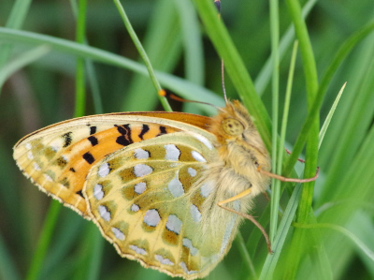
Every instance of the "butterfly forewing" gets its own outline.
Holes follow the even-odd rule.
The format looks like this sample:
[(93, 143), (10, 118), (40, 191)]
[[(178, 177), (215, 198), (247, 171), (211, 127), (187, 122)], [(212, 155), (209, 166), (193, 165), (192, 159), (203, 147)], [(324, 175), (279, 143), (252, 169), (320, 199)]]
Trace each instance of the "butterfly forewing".
[(180, 129), (158, 122), (156, 117), (147, 124), (148, 117), (144, 117), (139, 122), (139, 116), (134, 116), (107, 114), (79, 118), (53, 125), (32, 133), (19, 141), (14, 147), (14, 157), (21, 170), (43, 191), (51, 195), (90, 220), (90, 217), (87, 212), (87, 204), (82, 195), (82, 189), (89, 171), (97, 162), (113, 152), (133, 143), (154, 138), (160, 135), (177, 131)]

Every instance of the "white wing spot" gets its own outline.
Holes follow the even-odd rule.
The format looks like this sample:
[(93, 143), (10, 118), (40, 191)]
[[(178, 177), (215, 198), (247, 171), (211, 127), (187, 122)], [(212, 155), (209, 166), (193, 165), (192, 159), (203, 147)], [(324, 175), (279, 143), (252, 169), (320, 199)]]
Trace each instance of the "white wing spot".
[(161, 263), (165, 265), (172, 265), (170, 266), (174, 265), (174, 261), (173, 263), (170, 259), (166, 258), (162, 257), (164, 256), (159, 255), (155, 255), (156, 260), (157, 260)]
[(52, 149), (53, 150), (56, 152), (60, 151), (62, 147), (62, 145), (60, 141), (61, 140), (56, 140), (50, 144), (50, 146)]
[(196, 205), (191, 205), (190, 212), (191, 210), (191, 214), (195, 222), (200, 222), (202, 218), (202, 215), (200, 211)]
[(144, 182), (139, 182), (141, 183), (136, 184), (134, 188), (136, 193), (139, 194), (140, 194), (144, 193), (147, 187), (146, 183)]
[(102, 205), (99, 206), (99, 211), (101, 216), (104, 220), (109, 221), (111, 220), (111, 215), (107, 207)]
[(122, 241), (125, 240), (126, 237), (124, 233), (119, 229), (115, 227), (112, 227), (112, 231), (115, 235), (117, 239), (122, 240)]
[(27, 154), (28, 158), (31, 160), (35, 159), (34, 158), (33, 154), (30, 150)]
[(131, 207), (131, 211), (136, 212), (137, 212), (141, 209), (140, 208), (137, 204), (133, 204)]
[(201, 192), (202, 196), (206, 198), (213, 192), (214, 188), (214, 184), (211, 182), (207, 182), (209, 183), (205, 183), (201, 188)]
[(152, 227), (155, 227), (160, 223), (161, 219), (161, 218), (157, 210), (155, 209), (150, 209), (152, 210), (148, 210), (144, 218), (144, 222), (148, 225)]
[(53, 182), (53, 180), (48, 174), (44, 174), (45, 177), (47, 181)]
[(192, 156), (198, 161), (203, 162), (207, 162), (207, 161), (201, 154), (196, 151), (192, 151)]
[(166, 150), (166, 155), (165, 159), (168, 160), (178, 161), (181, 153), (179, 149), (178, 149), (176, 145), (172, 144), (168, 144), (164, 146)]
[(189, 271), (185, 262), (181, 262), (180, 264), (184, 271), (188, 274), (193, 274), (198, 272), (196, 271), (190, 270)]
[(183, 185), (179, 179), (177, 174), (177, 176), (175, 178), (170, 181), (168, 186), (169, 190), (172, 194), (175, 197), (179, 197), (183, 195), (184, 194), (184, 190)]
[(100, 184), (96, 184), (94, 188), (94, 195), (97, 200), (101, 200), (104, 196), (105, 194), (103, 190), (103, 186)]
[(174, 232), (179, 235), (181, 232), (182, 227), (183, 223), (176, 215), (170, 215), (167, 222), (166, 227), (167, 229)]
[(138, 177), (142, 177), (151, 174), (153, 171), (153, 169), (149, 166), (145, 164), (139, 164), (134, 167), (134, 172), (137, 178)]
[(150, 155), (151, 154), (147, 151), (140, 148), (139, 148), (135, 150), (135, 155), (136, 159), (148, 159)]
[(197, 170), (193, 168), (189, 167), (188, 170), (188, 174), (189, 172), (190, 176), (195, 177), (197, 174)]
[(129, 247), (134, 251), (139, 254), (143, 255), (147, 255), (147, 251), (146, 250), (135, 245), (130, 245)]
[(70, 160), (68, 156), (66, 155), (62, 155), (63, 160), (67, 162), (71, 161)]
[(29, 150), (33, 149), (32, 148), (32, 147), (31, 143), (28, 143), (24, 146)]
[(109, 163), (103, 163), (99, 168), (99, 169), (98, 173), (100, 177), (107, 177), (105, 176), (109, 175), (110, 171), (111, 171)]
[(187, 238), (183, 238), (183, 245), (189, 249), (191, 253), (192, 256), (196, 255), (199, 251), (196, 247), (194, 247), (191, 240)]
[(213, 149), (213, 144), (205, 137), (199, 134), (195, 133), (191, 133), (193, 136), (205, 145), (210, 149)]
[(52, 150), (56, 152), (59, 152), (61, 150), (61, 146), (53, 145), (51, 145)]
[(35, 170), (40, 171), (41, 169), (40, 165), (38, 163), (34, 162), (34, 168)]

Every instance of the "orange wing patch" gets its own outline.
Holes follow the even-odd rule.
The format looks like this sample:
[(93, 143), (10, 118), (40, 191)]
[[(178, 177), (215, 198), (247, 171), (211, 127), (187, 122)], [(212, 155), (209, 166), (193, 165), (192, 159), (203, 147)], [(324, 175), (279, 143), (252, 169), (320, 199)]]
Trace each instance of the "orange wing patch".
[[(86, 125), (90, 128), (85, 135), (75, 134), (74, 131), (66, 132), (55, 139), (49, 139), (47, 141), (42, 137), (28, 141), (29, 137), (23, 138), (20, 142), (16, 144), (17, 152), (15, 155), (19, 166), (26, 176), (30, 178), (41, 190), (51, 195), (82, 215), (90, 220), (87, 210), (87, 204), (83, 196), (82, 191), (88, 174), (94, 164), (109, 155), (133, 143), (151, 139), (161, 135), (180, 131), (176, 128), (155, 124), (145, 124), (133, 123), (131, 124), (115, 125), (111, 128), (96, 132), (97, 127)], [(19, 148), (24, 145), (23, 149)]]

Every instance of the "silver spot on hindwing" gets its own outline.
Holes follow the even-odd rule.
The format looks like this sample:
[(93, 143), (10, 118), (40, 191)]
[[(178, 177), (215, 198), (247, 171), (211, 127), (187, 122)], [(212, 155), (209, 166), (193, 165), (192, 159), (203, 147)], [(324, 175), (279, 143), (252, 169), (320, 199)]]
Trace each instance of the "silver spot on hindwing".
[(144, 218), (144, 222), (148, 225), (152, 227), (155, 227), (160, 223), (161, 219), (161, 218), (157, 210), (155, 209), (150, 209), (152, 210), (148, 210)]
[(184, 194), (184, 190), (183, 185), (179, 179), (177, 173), (176, 177), (169, 182), (168, 187), (169, 191), (171, 192), (174, 197), (179, 197), (183, 195)]
[(104, 187), (100, 184), (96, 184), (94, 188), (94, 195), (97, 200), (101, 200), (104, 196), (105, 194), (103, 188)]
[(195, 177), (197, 174), (197, 170), (191, 167), (188, 168), (188, 174), (189, 172), (190, 176)]
[(134, 188), (134, 189), (137, 194), (141, 194), (145, 192), (147, 187), (146, 183), (145, 182), (141, 182), (137, 184), (136, 184)]
[(177, 146), (173, 144), (168, 144), (164, 146), (166, 150), (166, 155), (165, 159), (168, 160), (178, 161), (181, 153)]
[(99, 207), (99, 211), (102, 218), (106, 221), (110, 221), (111, 219), (111, 214), (108, 208), (109, 207), (103, 206), (105, 205), (100, 205)]
[(207, 162), (207, 161), (200, 153), (196, 151), (192, 151), (192, 153), (191, 151), (192, 155), (197, 161), (202, 162)]
[(112, 227), (112, 231), (115, 235), (117, 239), (122, 240), (122, 241), (125, 240), (126, 237), (124, 233), (119, 229), (115, 227)]
[(202, 215), (200, 211), (197, 206), (193, 204), (193, 206), (192, 204), (190, 208), (191, 214), (192, 216), (194, 221), (196, 222), (200, 222), (202, 218)]
[(157, 260), (161, 263), (165, 265), (172, 265), (170, 266), (174, 265), (174, 261), (173, 263), (170, 259), (166, 258), (162, 257), (164, 256), (159, 255), (155, 255), (156, 260)]
[(183, 223), (177, 216), (172, 214), (172, 215), (169, 216), (168, 219), (166, 226), (167, 229), (173, 232), (174, 232), (179, 235), (181, 232), (182, 227)]
[(143, 248), (141, 248), (135, 245), (130, 245), (129, 247), (134, 251), (139, 254), (142, 255), (147, 255), (147, 251)]
[(109, 163), (104, 163), (100, 165), (98, 173), (100, 177), (105, 177), (110, 174), (110, 170), (111, 171)]
[(134, 203), (131, 207), (131, 211), (134, 212), (138, 212), (140, 209), (139, 205), (135, 204)]
[(134, 167), (134, 173), (136, 176), (137, 177), (141, 177), (146, 176), (152, 173), (153, 171), (153, 169), (149, 166), (145, 164), (139, 164), (135, 166)]
[(138, 159), (147, 159), (151, 156), (150, 155), (149, 151), (144, 150), (144, 149), (139, 148), (135, 150), (135, 158)]
[(191, 240), (187, 238), (183, 238), (183, 246), (187, 247), (189, 249), (192, 256), (196, 255), (199, 251), (196, 247), (194, 247)]

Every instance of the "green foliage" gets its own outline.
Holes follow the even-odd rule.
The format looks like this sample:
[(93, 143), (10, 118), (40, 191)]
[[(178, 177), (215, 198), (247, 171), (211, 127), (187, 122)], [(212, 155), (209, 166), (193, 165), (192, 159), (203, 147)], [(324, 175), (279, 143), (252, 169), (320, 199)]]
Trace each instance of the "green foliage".
[[(254, 214), (265, 227), (271, 222), (274, 254), (269, 254), (260, 231), (248, 222), (241, 227), (241, 233), (228, 255), (207, 279), (353, 279), (374, 279), (373, 259), (374, 241), (373, 207), (374, 191), (374, 94), (374, 49), (372, 0), (361, 0), (359, 5), (353, 1), (269, 1), (222, 0), (222, 15), (220, 20), (210, 0), (176, 1), (127, 0), (122, 3), (132, 25), (156, 71), (156, 76), (161, 85), (186, 98), (223, 105), (222, 95), (220, 57), (224, 59), (227, 71), (226, 88), (230, 98), (241, 98), (252, 114), (268, 148), (273, 151), (277, 171), (283, 166), (284, 175), (295, 177), (297, 171), (306, 168), (305, 177), (313, 176), (317, 164), (322, 169), (318, 181), (306, 184), (283, 184), (271, 193), (271, 206), (262, 196), (257, 199)], [(62, 208), (40, 192), (19, 172), (12, 158), (12, 147), (19, 138), (45, 125), (71, 118), (75, 115), (122, 111), (162, 110), (155, 88), (113, 1), (52, 1), (2, 0), (0, 6), (0, 61), (0, 167), (0, 202), (2, 206), (0, 225), (0, 279), (170, 279), (166, 275), (150, 269), (143, 269), (137, 262), (121, 259), (109, 243), (101, 237), (98, 229), (67, 208)], [(286, 146), (295, 152), (291, 155), (278, 155), (283, 152), (282, 138), (271, 136), (274, 123), (284, 126), (287, 122)], [(185, 104), (185, 109), (195, 113), (215, 114), (215, 109), (199, 104)], [(292, 45), (296, 37), (299, 44), (299, 54), (290, 76)], [(318, 136), (320, 128), (327, 118), (329, 124), (319, 150)], [(336, 108), (330, 113), (339, 91), (346, 81), (347, 85)], [(304, 150), (307, 164), (294, 164)], [(289, 89), (291, 96), (289, 105), (285, 94)], [(172, 104), (173, 110), (180, 110), (180, 104)], [(282, 120), (282, 113), (288, 114), (288, 121)], [(302, 9), (310, 14), (303, 20)], [(282, 43), (278, 44), (278, 32)]]

